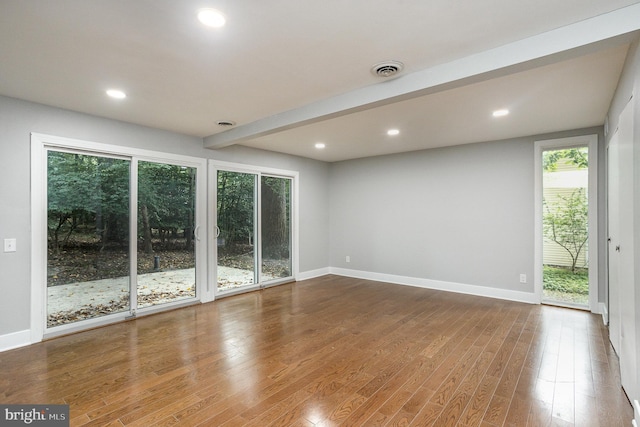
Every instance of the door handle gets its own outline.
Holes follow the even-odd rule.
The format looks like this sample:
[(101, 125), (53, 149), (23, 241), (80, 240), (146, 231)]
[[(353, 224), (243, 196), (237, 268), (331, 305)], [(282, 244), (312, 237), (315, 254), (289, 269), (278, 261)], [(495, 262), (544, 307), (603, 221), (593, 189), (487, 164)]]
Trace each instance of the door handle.
[(194, 229), (194, 231), (193, 233), (196, 240), (196, 241), (200, 241), (200, 240), (199, 236), (198, 231), (200, 227), (198, 224)]
[(619, 252), (620, 252), (620, 245), (617, 245), (615, 248), (616, 251)]
[(215, 236), (216, 238), (219, 237), (220, 233), (220, 229), (217, 225), (215, 226), (216, 232)]

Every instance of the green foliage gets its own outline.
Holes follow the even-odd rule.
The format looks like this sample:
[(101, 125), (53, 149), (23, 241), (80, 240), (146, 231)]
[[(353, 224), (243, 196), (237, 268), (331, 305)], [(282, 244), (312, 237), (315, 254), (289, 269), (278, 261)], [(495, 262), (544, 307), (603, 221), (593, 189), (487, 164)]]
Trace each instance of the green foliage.
[(223, 171), (219, 171), (217, 182), (217, 220), (221, 233), (220, 238), (224, 238), (227, 244), (247, 244), (253, 241), (254, 234), (254, 223), (255, 213), (254, 208), (256, 195), (255, 194), (256, 179), (255, 175), (251, 174)]
[(148, 240), (146, 243), (150, 244), (151, 229), (156, 229), (162, 238), (169, 233), (175, 236), (180, 230), (184, 232), (187, 242), (188, 250), (191, 243), (191, 234), (193, 230), (195, 210), (195, 186), (196, 172), (195, 168), (174, 165), (139, 161), (138, 166), (138, 172), (139, 230), (140, 236)]
[(576, 166), (581, 169), (588, 167), (588, 147), (578, 147), (580, 148), (575, 148), (559, 150), (551, 150), (543, 152), (543, 167), (544, 171), (556, 171), (559, 161), (564, 160)]
[(571, 293), (583, 295), (588, 295), (589, 291), (588, 276), (588, 271), (585, 269), (579, 269), (574, 273), (565, 268), (549, 266), (545, 265), (543, 272), (543, 289), (551, 291), (558, 291), (564, 293)]
[(569, 197), (561, 196), (559, 201), (552, 203), (548, 203), (543, 200), (545, 211), (543, 222), (543, 231), (545, 236), (559, 245), (569, 254), (572, 260), (572, 272), (576, 271), (578, 259), (581, 253), (586, 247), (588, 239), (588, 205), (585, 189), (579, 188), (572, 192)]
[[(48, 225), (51, 249), (57, 252), (65, 245), (74, 231), (82, 230), (86, 234), (95, 235), (103, 248), (108, 243), (127, 246), (129, 233), (130, 161), (83, 154), (49, 151), (47, 163), (48, 209)], [(189, 246), (194, 219), (195, 183), (195, 168), (140, 161), (138, 165), (138, 184), (139, 206), (146, 208), (148, 222), (140, 227), (140, 234), (149, 238), (152, 229), (175, 235), (182, 230), (188, 237), (186, 242)]]
[(84, 210), (88, 205), (95, 206), (97, 202), (94, 179), (96, 166), (96, 158), (74, 154), (58, 152), (49, 152), (48, 159), (48, 207), (50, 212), (65, 213), (70, 213), (75, 210)]
[(272, 259), (285, 258), (289, 258), (290, 232), (290, 202), (291, 180), (284, 178), (263, 176), (261, 179), (261, 193), (262, 197), (261, 204), (262, 232), (262, 249), (263, 257)]
[(124, 160), (70, 153), (49, 151), (47, 160), (48, 227), (52, 249), (57, 252), (67, 241), (73, 232), (79, 229), (92, 229), (104, 245), (109, 240), (119, 242), (125, 241), (128, 234), (129, 178), (129, 162)]

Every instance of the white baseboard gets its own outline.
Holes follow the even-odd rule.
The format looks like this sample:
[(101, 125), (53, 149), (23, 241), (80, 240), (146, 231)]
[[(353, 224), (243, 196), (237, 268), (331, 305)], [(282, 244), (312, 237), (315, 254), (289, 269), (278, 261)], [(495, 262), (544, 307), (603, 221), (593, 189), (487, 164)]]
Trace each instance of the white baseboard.
[(339, 268), (330, 268), (330, 273), (343, 276), (378, 281), (444, 291), (506, 300), (533, 304), (537, 304), (535, 293), (531, 293), (458, 283), (403, 276), (369, 272)]
[(318, 277), (320, 277), (326, 275), (331, 274), (330, 267), (325, 267), (327, 268), (324, 268), (313, 270), (303, 272), (299, 272), (295, 279), (298, 281), (312, 279)]
[(604, 302), (600, 302), (599, 305), (599, 312), (601, 313), (603, 320), (604, 325), (608, 325), (609, 322), (608, 317), (608, 311), (607, 306)]
[(0, 352), (29, 345), (31, 344), (31, 330), (24, 330), (16, 332), (3, 335), (0, 335)]

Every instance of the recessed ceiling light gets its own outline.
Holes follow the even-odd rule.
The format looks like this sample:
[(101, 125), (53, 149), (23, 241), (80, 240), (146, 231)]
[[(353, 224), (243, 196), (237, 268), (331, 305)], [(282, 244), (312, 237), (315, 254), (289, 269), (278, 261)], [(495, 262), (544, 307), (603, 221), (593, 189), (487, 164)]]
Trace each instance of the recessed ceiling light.
[(509, 110), (507, 109), (499, 109), (501, 110), (497, 110), (492, 113), (494, 117), (500, 117), (505, 116), (509, 114)]
[(397, 129), (390, 129), (387, 131), (387, 135), (392, 136), (398, 135), (401, 132)]
[(319, 142), (320, 143), (316, 143), (315, 146), (316, 149), (323, 149), (327, 146), (323, 143)]
[(201, 9), (198, 13), (198, 18), (201, 23), (207, 26), (215, 28), (219, 28), (224, 26), (226, 22), (226, 18), (222, 13), (217, 10), (213, 9)]
[(126, 94), (123, 91), (115, 89), (110, 89), (106, 91), (107, 95), (113, 98), (119, 99), (123, 99), (126, 98)]

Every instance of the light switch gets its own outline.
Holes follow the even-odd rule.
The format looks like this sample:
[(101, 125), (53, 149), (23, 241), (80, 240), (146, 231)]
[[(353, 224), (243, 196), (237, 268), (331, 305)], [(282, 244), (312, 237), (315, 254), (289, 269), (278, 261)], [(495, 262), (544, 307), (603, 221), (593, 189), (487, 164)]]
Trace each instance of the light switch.
[(16, 239), (14, 238), (6, 238), (8, 239), (4, 239), (4, 252), (16, 252)]

